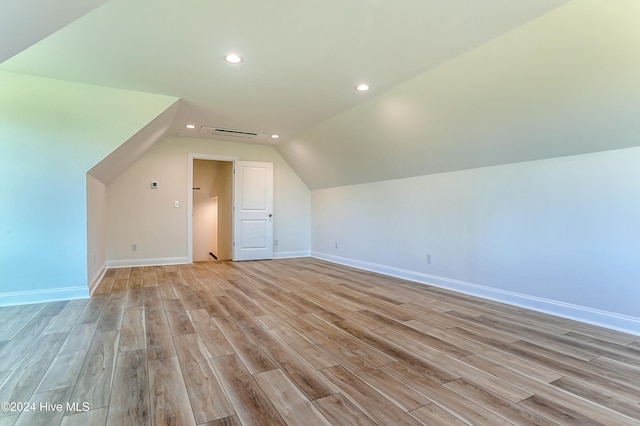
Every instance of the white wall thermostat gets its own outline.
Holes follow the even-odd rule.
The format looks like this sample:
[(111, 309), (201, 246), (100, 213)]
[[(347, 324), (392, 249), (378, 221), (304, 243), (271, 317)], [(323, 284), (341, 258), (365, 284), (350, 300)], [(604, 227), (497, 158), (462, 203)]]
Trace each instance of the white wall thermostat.
[(157, 189), (158, 187), (158, 182), (154, 181), (152, 182), (151, 183), (151, 189)]

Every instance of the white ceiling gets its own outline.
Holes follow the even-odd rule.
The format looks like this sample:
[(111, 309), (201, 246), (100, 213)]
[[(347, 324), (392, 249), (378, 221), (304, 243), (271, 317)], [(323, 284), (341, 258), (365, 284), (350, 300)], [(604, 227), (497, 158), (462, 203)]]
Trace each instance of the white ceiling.
[[(175, 115), (165, 114), (156, 127), (173, 135), (220, 138), (200, 135), (199, 126), (212, 126), (282, 135), (279, 140), (269, 140), (311, 189), (353, 184), (628, 147), (640, 144), (640, 125), (634, 113), (640, 108), (640, 3), (636, 0), (482, 0), (325, 0), (318, 2), (299, 0), (47, 0), (0, 0), (0, 70), (89, 84), (171, 96), (181, 99)], [(245, 61), (234, 66), (222, 60), (229, 51), (242, 55)], [(353, 88), (362, 81), (372, 84), (371, 92), (359, 93)], [(112, 158), (129, 157), (124, 149)], [(196, 124), (196, 130), (185, 129), (187, 123)], [(117, 169), (102, 171), (112, 177)]]
[(0, 49), (0, 63), (25, 49), (102, 4), (108, 0), (57, 0), (53, 1), (31, 0), (0, 0)]
[[(252, 1), (248, 0), (106, 0), (52, 0), (47, 2), (2, 0), (3, 4), (1, 60), (23, 50), (0, 65), (2, 70), (110, 87), (175, 96), (183, 99), (170, 132), (198, 136), (198, 129), (186, 130), (183, 125), (190, 123), (281, 134), (280, 143), (403, 82), (488, 41), (563, 4), (567, 0), (349, 0), (325, 0), (318, 2), (291, 0)], [(242, 64), (230, 65), (221, 59), (232, 50), (245, 58)], [(369, 82), (373, 88), (369, 93), (359, 93), (352, 89), (361, 81)], [(49, 36), (30, 47), (31, 42), (52, 32)], [(97, 6), (95, 10), (83, 16), (88, 8)]]
[(277, 148), (311, 189), (325, 188), (567, 156), (640, 146), (640, 121), (637, 116), (640, 106), (640, 4), (638, 0), (619, 0), (608, 2), (597, 0), (575, 0), (457, 57), (435, 67), (314, 126), (279, 144)]

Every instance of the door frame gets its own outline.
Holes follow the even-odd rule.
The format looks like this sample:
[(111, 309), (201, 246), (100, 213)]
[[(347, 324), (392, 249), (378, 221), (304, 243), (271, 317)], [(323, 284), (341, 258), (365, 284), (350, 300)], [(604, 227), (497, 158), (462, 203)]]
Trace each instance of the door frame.
[[(225, 156), (212, 154), (190, 153), (188, 154), (187, 191), (187, 261), (189, 264), (193, 263), (193, 168), (194, 160), (203, 160), (231, 162), (234, 166), (239, 157)], [(235, 225), (235, 219), (232, 211), (232, 241), (234, 238), (233, 234)], [(235, 188), (232, 191), (233, 204), (235, 204)], [(232, 177), (235, 182), (235, 174)], [(235, 187), (234, 183), (232, 186)]]

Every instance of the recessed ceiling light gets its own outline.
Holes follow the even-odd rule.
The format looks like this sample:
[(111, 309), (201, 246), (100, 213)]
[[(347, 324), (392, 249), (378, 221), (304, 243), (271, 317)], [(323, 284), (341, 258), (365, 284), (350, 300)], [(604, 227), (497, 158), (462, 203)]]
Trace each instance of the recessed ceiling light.
[(271, 137), (273, 139), (278, 139), (280, 136), (276, 134), (272, 134)]
[(369, 85), (365, 83), (362, 83), (358, 85), (354, 88), (358, 91), (366, 91), (370, 90), (370, 86)]
[(225, 61), (230, 62), (228, 63), (236, 64), (242, 62), (243, 60), (239, 55), (232, 53), (233, 54), (229, 54), (224, 57)]
[(185, 127), (189, 129), (195, 129), (196, 126), (192, 124), (187, 124)]

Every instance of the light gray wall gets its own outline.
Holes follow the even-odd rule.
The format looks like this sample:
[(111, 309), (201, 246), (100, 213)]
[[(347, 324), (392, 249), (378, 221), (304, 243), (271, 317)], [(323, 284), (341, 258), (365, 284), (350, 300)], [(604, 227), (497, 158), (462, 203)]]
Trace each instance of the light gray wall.
[[(312, 191), (312, 254), (326, 259), (434, 284), (466, 292), (640, 333), (640, 189), (640, 147), (596, 153), (365, 184)], [(427, 253), (432, 254), (432, 265), (426, 262)]]
[[(97, 205), (87, 205), (88, 170), (174, 103), (176, 98), (85, 85), (10, 73), (0, 72), (0, 196), (3, 204), (0, 210), (0, 269), (3, 275), (0, 285), (0, 304), (28, 303), (88, 296), (88, 281), (94, 277), (104, 248), (99, 246), (100, 230), (91, 228), (98, 222), (87, 222), (87, 211)], [(87, 269), (87, 260), (91, 261), (91, 268)], [(94, 254), (98, 264), (92, 264)], [(88, 242), (90, 236), (99, 236), (94, 239)]]
[(107, 201), (106, 185), (87, 173), (86, 180), (87, 240), (87, 273), (90, 292), (93, 291), (97, 286), (106, 265), (106, 223)]
[[(481, 46), (421, 74), (311, 128), (277, 147), (312, 190), (312, 254), (323, 258), (593, 322), (640, 333), (638, 231), (640, 175), (640, 121), (636, 116), (640, 106), (640, 50), (639, 1), (572, 1)], [(433, 255), (433, 264), (426, 263), (427, 252)]]

